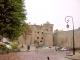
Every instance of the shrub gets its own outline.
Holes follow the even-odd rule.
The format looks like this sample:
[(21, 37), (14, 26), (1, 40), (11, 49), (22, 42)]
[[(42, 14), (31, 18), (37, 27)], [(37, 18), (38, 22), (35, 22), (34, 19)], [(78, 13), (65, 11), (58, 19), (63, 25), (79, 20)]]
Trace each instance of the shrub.
[(34, 43), (37, 43), (37, 40), (35, 40)]
[(6, 45), (4, 43), (0, 42), (0, 50), (6, 50)]
[(39, 47), (43, 47), (43, 45), (39, 44)]
[(18, 43), (16, 42), (12, 42), (11, 45), (12, 49), (17, 49), (18, 47)]

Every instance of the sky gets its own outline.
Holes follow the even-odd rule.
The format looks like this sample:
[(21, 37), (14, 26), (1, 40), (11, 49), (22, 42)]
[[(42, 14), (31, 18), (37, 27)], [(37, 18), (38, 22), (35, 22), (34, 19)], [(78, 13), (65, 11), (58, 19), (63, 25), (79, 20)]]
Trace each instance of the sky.
[(63, 30), (72, 30), (73, 28), (72, 19), (70, 18), (66, 18), (69, 19), (69, 26), (71, 27), (68, 28), (66, 27), (67, 23), (65, 21), (65, 17), (68, 16), (72, 16), (73, 17), (74, 25), (74, 29), (78, 29), (80, 26), (80, 0), (25, 0), (24, 4), (25, 2), (25, 8), (27, 11), (27, 16), (26, 14), (28, 24), (30, 21), (30, 24), (34, 24), (37, 23), (35, 24), (40, 25), (47, 22), (47, 21), (51, 23), (51, 24), (55, 24), (54, 25), (53, 29), (56, 30), (56, 29)]

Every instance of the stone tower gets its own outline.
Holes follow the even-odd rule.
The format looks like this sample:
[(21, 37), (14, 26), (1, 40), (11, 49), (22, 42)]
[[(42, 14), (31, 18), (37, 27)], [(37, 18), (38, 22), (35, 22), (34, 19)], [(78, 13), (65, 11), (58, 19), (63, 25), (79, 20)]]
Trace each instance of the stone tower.
[(51, 24), (47, 21), (43, 26), (45, 27), (45, 30), (43, 35), (44, 39), (44, 45), (49, 46), (53, 46), (53, 24)]

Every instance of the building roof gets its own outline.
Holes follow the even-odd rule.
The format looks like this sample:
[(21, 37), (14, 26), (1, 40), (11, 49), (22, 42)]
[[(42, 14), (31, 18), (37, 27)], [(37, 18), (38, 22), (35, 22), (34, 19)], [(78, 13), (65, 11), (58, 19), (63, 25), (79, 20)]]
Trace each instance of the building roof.
[(47, 21), (46, 24), (50, 24), (51, 23)]

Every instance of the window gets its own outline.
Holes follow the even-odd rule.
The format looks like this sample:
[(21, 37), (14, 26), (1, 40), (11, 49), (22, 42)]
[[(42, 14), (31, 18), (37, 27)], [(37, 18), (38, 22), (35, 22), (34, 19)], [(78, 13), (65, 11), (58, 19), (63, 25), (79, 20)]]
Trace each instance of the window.
[(42, 33), (43, 35), (43, 32)]
[(48, 29), (47, 30), (48, 32)]
[(36, 34), (36, 31), (35, 32)]
[(43, 37), (40, 38), (43, 39)]
[(44, 29), (47, 31), (48, 31), (48, 29)]
[(36, 38), (39, 39), (39, 37)]
[(37, 33), (39, 33), (38, 31)]
[(40, 42), (42, 42), (41, 40)]

